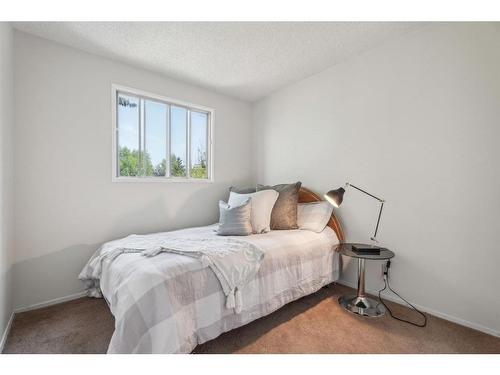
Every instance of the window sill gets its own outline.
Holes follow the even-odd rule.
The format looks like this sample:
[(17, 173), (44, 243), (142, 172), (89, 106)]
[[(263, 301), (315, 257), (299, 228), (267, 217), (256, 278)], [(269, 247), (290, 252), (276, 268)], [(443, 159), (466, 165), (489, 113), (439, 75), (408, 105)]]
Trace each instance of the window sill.
[(207, 179), (185, 178), (172, 178), (150, 177), (113, 177), (112, 180), (113, 183), (194, 183), (200, 184), (214, 183), (213, 179)]

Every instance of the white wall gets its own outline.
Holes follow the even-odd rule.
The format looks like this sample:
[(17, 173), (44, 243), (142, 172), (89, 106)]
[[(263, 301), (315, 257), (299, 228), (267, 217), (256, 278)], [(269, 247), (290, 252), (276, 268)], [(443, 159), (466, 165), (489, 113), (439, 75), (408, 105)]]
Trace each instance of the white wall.
[[(307, 79), (282, 89), (256, 104), (254, 110), (256, 169), (259, 182), (272, 184), (297, 180), (321, 193), (350, 181), (387, 200), (379, 234), (382, 243), (397, 253), (392, 270), (392, 286), (409, 299), (428, 310), (488, 332), (500, 335), (500, 308), (498, 268), (500, 261), (498, 238), (500, 231), (500, 148), (498, 144), (500, 137), (500, 30), (492, 24), (433, 24), (432, 25), (355, 57)], [(339, 212), (349, 240), (367, 241), (373, 231), (378, 209), (378, 203), (352, 189), (347, 192)], [(367, 265), (369, 271), (367, 285), (373, 291), (381, 286), (381, 264)], [(355, 283), (355, 264), (346, 259), (347, 264), (343, 277), (344, 282)]]
[[(16, 189), (14, 291), (16, 308), (23, 307), (82, 291), (82, 286), (76, 277), (86, 261), (102, 242), (133, 233), (145, 233), (213, 223), (218, 219), (217, 200), (226, 197), (228, 187), (233, 184), (246, 184), (252, 182), (250, 129), (251, 109), (249, 104), (83, 52), (15, 31), (15, 96), (16, 100), (15, 185)], [(216, 109), (215, 110), (215, 183), (111, 183), (111, 86), (112, 82)]]
[(13, 114), (13, 33), (10, 24), (0, 21), (0, 167), (0, 284), (0, 352), (1, 348), (3, 335), (12, 312), (11, 273), (13, 238), (12, 234), (13, 208), (13, 147), (12, 149), (14, 119)]

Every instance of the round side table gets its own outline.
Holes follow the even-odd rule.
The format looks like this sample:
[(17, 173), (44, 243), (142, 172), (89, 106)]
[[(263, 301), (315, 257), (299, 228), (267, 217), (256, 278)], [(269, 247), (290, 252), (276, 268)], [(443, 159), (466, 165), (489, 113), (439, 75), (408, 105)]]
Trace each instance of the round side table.
[(379, 317), (385, 315), (385, 308), (380, 302), (366, 296), (365, 291), (365, 260), (387, 260), (392, 258), (395, 256), (394, 252), (385, 248), (380, 248), (380, 254), (375, 254), (357, 253), (352, 250), (352, 246), (370, 246), (370, 245), (354, 243), (344, 243), (336, 246), (336, 251), (345, 256), (353, 257), (358, 259), (358, 287), (356, 295), (344, 295), (338, 298), (339, 304), (346, 310), (352, 313), (368, 317)]

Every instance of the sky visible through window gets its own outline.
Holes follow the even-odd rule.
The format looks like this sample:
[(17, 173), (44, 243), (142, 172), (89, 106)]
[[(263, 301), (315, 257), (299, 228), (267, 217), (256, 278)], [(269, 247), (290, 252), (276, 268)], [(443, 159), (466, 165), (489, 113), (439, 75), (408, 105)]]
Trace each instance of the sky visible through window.
[[(182, 164), (186, 167), (186, 161), (187, 121), (187, 110), (184, 108), (171, 105), (171, 153), (182, 160)], [(174, 161), (172, 159), (172, 164)]]
[(145, 101), (145, 122), (146, 126), (145, 137), (146, 144), (145, 147), (154, 166), (160, 163), (166, 158), (167, 142), (167, 130), (166, 126), (167, 110), (167, 104), (151, 101)]
[(131, 150), (138, 149), (139, 137), (139, 100), (136, 98), (120, 95), (120, 96), (126, 103), (128, 100), (129, 106), (119, 105), (118, 106), (119, 141), (119, 146), (128, 148)]
[(206, 113), (195, 112), (193, 110), (191, 113), (191, 167), (201, 164), (202, 160), (206, 160), (207, 126), (206, 126), (208, 118)]

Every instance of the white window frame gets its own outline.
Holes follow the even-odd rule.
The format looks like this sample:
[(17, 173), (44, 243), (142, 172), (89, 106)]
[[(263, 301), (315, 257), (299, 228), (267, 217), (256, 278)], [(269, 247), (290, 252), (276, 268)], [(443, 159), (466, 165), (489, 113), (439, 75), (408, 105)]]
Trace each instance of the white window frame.
[[(167, 182), (210, 183), (214, 182), (214, 125), (215, 111), (211, 108), (194, 104), (133, 88), (116, 84), (111, 84), (111, 91), (112, 136), (112, 182)], [(187, 125), (187, 130), (188, 136), (186, 148), (188, 152), (186, 156), (186, 177), (156, 176), (133, 177), (127, 176), (119, 176), (118, 143), (117, 135), (118, 131), (117, 116), (117, 99), (118, 93), (128, 94), (145, 99), (161, 102), (168, 105), (168, 113), (170, 113), (170, 105), (186, 108), (188, 120)], [(189, 136), (191, 124), (190, 111), (208, 113), (207, 136), (207, 165), (208, 167), (206, 179), (189, 177), (191, 167), (190, 162), (191, 145)], [(167, 164), (167, 174), (169, 174), (170, 168), (170, 124), (168, 124), (167, 135), (167, 153), (168, 157)]]

